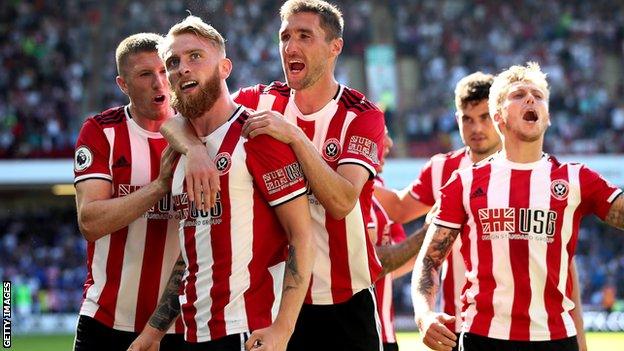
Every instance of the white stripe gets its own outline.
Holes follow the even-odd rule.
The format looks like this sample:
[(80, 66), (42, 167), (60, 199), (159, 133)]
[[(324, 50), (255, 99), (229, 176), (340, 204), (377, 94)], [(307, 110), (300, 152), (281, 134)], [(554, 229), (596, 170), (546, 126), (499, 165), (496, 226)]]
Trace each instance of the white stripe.
[(348, 111), (345, 116), (345, 120), (342, 126), (342, 128), (340, 136), (340, 143), (342, 146), (343, 153), (347, 141), (345, 140), (346, 134), (348, 130), (350, 125), (354, 120), (357, 116), (353, 111)]
[(459, 333), (461, 330), (461, 311), (463, 305), (461, 301), (461, 293), (466, 280), (465, 276), (466, 270), (461, 252), (462, 242), (461, 237), (457, 237), (452, 247), (453, 277), (453, 302), (455, 307), (456, 327), (455, 332)]
[[(545, 241), (535, 240), (528, 240), (529, 258), (529, 275), (531, 291), (531, 297), (528, 312), (531, 320), (529, 330), (529, 340), (544, 340), (544, 331), (548, 332), (548, 316), (545, 305), (544, 294), (547, 277), (547, 249), (549, 244)], [(550, 208), (551, 194), (550, 195), (551, 173), (552, 164), (548, 163), (543, 167), (537, 167), (531, 172), (530, 183), (530, 188), (529, 208), (534, 209), (540, 209), (545, 211), (546, 215)], [(543, 233), (531, 233), (531, 235), (542, 236), (546, 235)], [(542, 225), (547, 226), (546, 221)]]
[[(511, 322), (510, 318), (511, 314), (514, 295), (514, 283), (510, 259), (509, 240), (505, 238), (506, 239), (490, 240), (492, 248), (492, 273), (497, 286), (494, 290), (492, 299), (494, 315), (491, 324), (488, 336), (498, 338), (505, 339), (509, 337)], [(489, 178), (489, 182), (487, 195), (488, 199), (488, 208), (509, 208), (509, 198), (511, 170), (500, 163), (491, 163), (491, 174)]]
[(113, 151), (115, 139), (115, 129), (113, 128), (104, 128), (103, 131), (109, 144), (110, 149), (109, 158), (109, 171), (111, 175), (112, 173), (113, 155)]
[(279, 311), (282, 295), (284, 275), (285, 273), (285, 262), (282, 262), (268, 268), (269, 273), (270, 273), (273, 280), (273, 293), (275, 298), (271, 310), (271, 320), (275, 321), (276, 318)]
[(273, 105), (276, 98), (277, 97), (271, 94), (260, 94), (258, 104), (255, 111), (272, 110)]
[(377, 174), (377, 170), (368, 163), (362, 160), (353, 158), (342, 158), (338, 163), (339, 165), (356, 163), (363, 166), (374, 176), (378, 175)]
[(313, 195), (308, 195), (310, 200), (310, 209), (313, 221), (313, 228), (314, 236), (317, 246), (317, 251), (313, 267), (311, 288), (312, 304), (333, 304), (333, 298), (331, 294), (331, 269), (329, 253), (328, 233), (324, 226), (326, 213), (323, 207)]
[(112, 177), (108, 174), (100, 173), (90, 173), (88, 174), (87, 174), (75, 177), (74, 181), (74, 185), (75, 184), (83, 180), (89, 179), (93, 178), (98, 179), (104, 178), (112, 181)]
[(574, 213), (580, 204), (581, 198), (580, 170), (582, 166), (579, 164), (568, 164), (568, 176), (569, 192), (567, 200), (567, 206), (563, 214), (564, 215), (561, 231), (561, 255), (558, 290), (565, 294), (562, 303), (563, 310), (562, 317), (566, 331), (568, 336), (576, 335), (576, 330), (573, 319), (571, 317), (569, 311), (575, 307), (573, 301), (565, 295), (567, 280), (570, 268), (568, 263), (570, 258), (566, 247), (572, 238), (574, 226)]
[(226, 323), (226, 334), (228, 335), (248, 329), (248, 324), (245, 304), (244, 293), (250, 286), (250, 274), (248, 266), (253, 257), (253, 239), (249, 237), (253, 235), (253, 222), (254, 214), (253, 210), (254, 198), (254, 192), (251, 186), (253, 179), (246, 166), (245, 151), (241, 138), (232, 152), (232, 166), (229, 173), (229, 199), (231, 208), (234, 212), (230, 217), (231, 255), (231, 270), (229, 282), (230, 288), (229, 302), (224, 309), (224, 316)]
[(382, 326), (384, 327), (384, 334), (387, 341), (391, 343), (396, 342), (394, 335), (394, 327), (392, 319), (392, 297), (393, 293), (392, 284), (392, 274), (388, 274), (383, 277), (384, 281), (384, 289), (377, 291), (377, 294), (381, 294), (382, 299), (381, 300), (382, 305), (381, 308), (381, 317), (383, 320)]
[[(158, 297), (161, 297), (169, 280), (173, 267), (179, 256), (180, 252), (179, 240), (177, 230), (179, 223), (175, 218), (173, 220), (169, 220), (167, 224), (167, 232), (164, 250), (164, 254), (161, 269), (160, 283)], [(175, 323), (174, 322), (166, 333), (175, 333)], [(171, 215), (173, 216), (177, 215), (173, 211), (173, 204), (171, 204), (172, 208)]]
[[(200, 342), (206, 341), (211, 339), (211, 335), (207, 323), (212, 317), (210, 307), (212, 304), (212, 300), (210, 293), (214, 285), (212, 277), (213, 273), (214, 255), (216, 254), (213, 250), (211, 244), (211, 226), (203, 224), (196, 226), (195, 241), (195, 249), (198, 267), (197, 278), (194, 288), (195, 288), (197, 299), (193, 305), (196, 310), (195, 321), (197, 328), (197, 341)], [(203, 220), (208, 218), (200, 217)]]
[(608, 197), (607, 202), (610, 203), (620, 194), (622, 193), (622, 191), (621, 189), (617, 189)]
[(450, 222), (441, 220), (437, 218), (434, 218), (433, 221), (434, 224), (445, 227), (453, 229), (461, 229), (462, 225), (460, 224)]
[(273, 201), (269, 202), (270, 207), (274, 207), (289, 201), (290, 200), (298, 196), (307, 192), (307, 187), (305, 187), (301, 189), (290, 193), (280, 198)]
[[(128, 225), (128, 232), (125, 246), (118, 297), (115, 312), (115, 328), (122, 330), (133, 331), (134, 322), (135, 320), (139, 286), (141, 279), (141, 271), (145, 247), (147, 227), (147, 221), (146, 217), (142, 215)], [(150, 183), (151, 163), (149, 144), (147, 138), (143, 135), (138, 133), (134, 133), (129, 124), (128, 127), (132, 165), (131, 169), (130, 184), (135, 185), (145, 185)]]
[(93, 318), (99, 306), (97, 302), (99, 299), (106, 281), (107, 276), (106, 273), (106, 268), (110, 244), (110, 235), (106, 235), (95, 241), (94, 244), (95, 245), (91, 267), (94, 284), (89, 287), (86, 293), (86, 297), (82, 305), (80, 312), (81, 315), (85, 315)]
[[(351, 279), (352, 288), (353, 294), (370, 286), (374, 283), (371, 279), (369, 269), (368, 271), (369, 264), (367, 246), (368, 235), (365, 229), (361, 206), (359, 197), (352, 211), (345, 217), (346, 232), (348, 255), (348, 261)], [(376, 264), (381, 265), (379, 261)]]
[(443, 167), (445, 162), (446, 162), (447, 158), (442, 156), (434, 156), (431, 160), (431, 177), (432, 193), (436, 202), (440, 197), (440, 190), (442, 186)]

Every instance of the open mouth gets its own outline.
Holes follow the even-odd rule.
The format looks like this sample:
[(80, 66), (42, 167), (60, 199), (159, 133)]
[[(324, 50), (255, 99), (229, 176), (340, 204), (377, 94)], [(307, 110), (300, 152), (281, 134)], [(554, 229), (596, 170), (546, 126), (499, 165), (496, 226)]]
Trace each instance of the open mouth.
[(180, 87), (182, 91), (190, 90), (198, 85), (198, 82), (193, 80), (189, 80), (191, 81), (186, 81), (180, 84)]
[(162, 103), (164, 102), (166, 98), (165, 95), (158, 95), (154, 97), (153, 100), (156, 103)]
[(290, 61), (288, 65), (291, 72), (296, 73), (300, 72), (305, 68), (305, 64), (303, 62), (299, 61)]
[(532, 110), (529, 110), (525, 112), (523, 116), (523, 120), (530, 122), (535, 122), (538, 120), (538, 116), (536, 112)]

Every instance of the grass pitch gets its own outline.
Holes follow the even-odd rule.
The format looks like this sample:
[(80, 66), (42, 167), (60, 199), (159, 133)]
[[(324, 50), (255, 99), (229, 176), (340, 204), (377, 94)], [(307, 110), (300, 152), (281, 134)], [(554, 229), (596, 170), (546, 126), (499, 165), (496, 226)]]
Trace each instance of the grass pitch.
[[(30, 335), (28, 336), (14, 336), (12, 340), (12, 347), (8, 350), (21, 351), (71, 351), (73, 343), (73, 335)], [(619, 351), (624, 350), (624, 333), (588, 333), (587, 336), (589, 351)], [(428, 350), (421, 342), (418, 333), (413, 332), (398, 333), (398, 340), (400, 349), (404, 351), (423, 351)]]

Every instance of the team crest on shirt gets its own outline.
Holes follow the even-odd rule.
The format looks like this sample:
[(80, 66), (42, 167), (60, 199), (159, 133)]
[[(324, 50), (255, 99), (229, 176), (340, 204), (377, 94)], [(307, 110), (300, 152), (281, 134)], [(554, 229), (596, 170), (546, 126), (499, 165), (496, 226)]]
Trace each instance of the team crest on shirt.
[(340, 155), (341, 151), (341, 148), (339, 140), (335, 138), (329, 138), (331, 139), (326, 140), (323, 146), (323, 148), (322, 155), (325, 160), (331, 162), (335, 161)]
[(215, 166), (217, 170), (218, 170), (220, 175), (224, 175), (228, 173), (231, 167), (232, 162), (231, 160), (231, 156), (228, 152), (223, 152), (218, 154), (215, 158)]
[(92, 153), (88, 147), (83, 145), (77, 148), (75, 152), (74, 163), (74, 167), (76, 172), (81, 172), (88, 168), (93, 163), (93, 157)]
[(551, 183), (551, 194), (555, 199), (560, 200), (565, 200), (567, 197), (569, 193), (569, 185), (567, 181), (560, 179), (556, 179), (558, 180), (553, 180)]

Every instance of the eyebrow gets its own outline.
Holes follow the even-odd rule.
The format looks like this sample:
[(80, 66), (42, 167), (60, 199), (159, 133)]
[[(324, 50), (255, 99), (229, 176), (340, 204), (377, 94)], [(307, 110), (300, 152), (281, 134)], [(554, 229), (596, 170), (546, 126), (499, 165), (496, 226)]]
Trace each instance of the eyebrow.
[(285, 32), (289, 32), (291, 31), (296, 33), (300, 33), (313, 34), (313, 30), (305, 28), (295, 28), (291, 30), (285, 29), (280, 32), (280, 36), (284, 34)]

